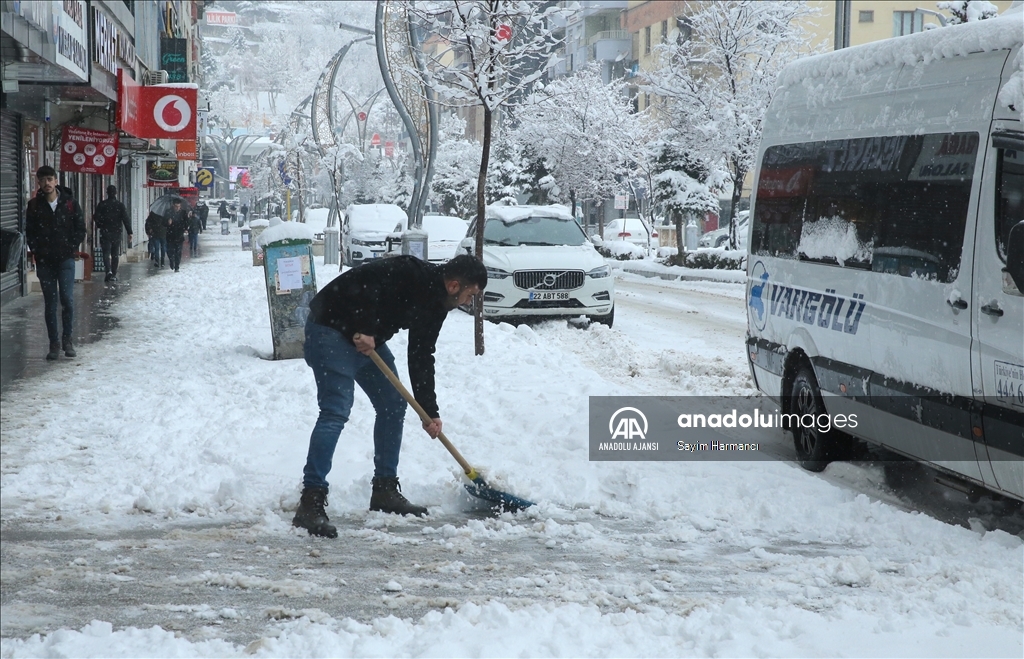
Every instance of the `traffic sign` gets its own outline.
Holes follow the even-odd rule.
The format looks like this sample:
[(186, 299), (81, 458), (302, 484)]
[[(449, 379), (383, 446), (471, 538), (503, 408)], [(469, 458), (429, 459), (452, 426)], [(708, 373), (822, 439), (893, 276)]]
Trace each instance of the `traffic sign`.
[(371, 138), (371, 146), (375, 147), (379, 147), (381, 144), (381, 138), (379, 133), (374, 133)]

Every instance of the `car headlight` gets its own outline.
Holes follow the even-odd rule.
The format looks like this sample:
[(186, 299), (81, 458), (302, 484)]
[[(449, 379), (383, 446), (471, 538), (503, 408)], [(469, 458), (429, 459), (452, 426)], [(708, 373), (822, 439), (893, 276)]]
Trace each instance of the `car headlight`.
[(486, 267), (486, 271), (489, 279), (504, 279), (510, 277), (512, 273), (496, 268)]
[(354, 245), (367, 246), (370, 245), (366, 242), (362, 240), (353, 238), (350, 242)]
[(609, 265), (603, 265), (588, 272), (586, 276), (593, 278), (603, 278), (611, 276), (611, 269)]

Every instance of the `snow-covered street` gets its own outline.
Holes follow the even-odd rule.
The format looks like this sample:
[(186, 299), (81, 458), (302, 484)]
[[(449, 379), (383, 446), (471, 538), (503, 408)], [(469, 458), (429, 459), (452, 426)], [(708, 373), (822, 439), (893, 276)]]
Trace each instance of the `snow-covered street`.
[[(314, 539), (290, 525), (317, 405), (313, 376), (302, 360), (274, 362), (263, 274), (233, 236), (202, 235), (202, 255), (175, 272), (141, 280), (109, 310), (121, 322), (102, 339), (5, 392), (2, 409), (2, 656), (883, 656), (1018, 657), (1024, 654), (1024, 543), (1017, 522), (951, 520), (887, 491), (876, 467), (840, 464), (814, 475), (789, 462), (589, 462), (587, 397), (613, 395), (756, 395), (742, 349), (746, 325), (742, 284), (664, 281), (618, 272), (615, 327), (576, 329), (555, 321), (528, 326), (486, 325), (487, 354), (473, 358), (472, 319), (458, 310), (450, 314), (437, 345), (438, 400), (449, 439), (497, 486), (539, 503), (521, 514), (494, 517), (464, 494), (458, 467), (409, 412), (399, 473), (408, 498), (431, 508), (424, 520), (369, 513), (373, 411), (360, 391), (335, 455), (328, 512), (340, 531), (337, 540)], [(404, 381), (405, 332), (391, 342)], [(317, 259), (319, 287), (337, 273)], [(793, 450), (780, 434), (777, 454)]]

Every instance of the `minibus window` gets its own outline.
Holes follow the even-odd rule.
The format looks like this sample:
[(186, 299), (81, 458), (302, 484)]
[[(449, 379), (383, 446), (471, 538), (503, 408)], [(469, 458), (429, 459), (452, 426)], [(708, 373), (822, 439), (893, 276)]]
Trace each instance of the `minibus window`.
[(973, 175), (978, 155), (978, 133), (951, 133), (947, 134), (880, 136), (768, 147), (762, 160), (756, 196), (752, 246), (753, 253), (946, 282), (955, 280), (960, 263)]
[(1008, 237), (1011, 228), (1024, 220), (1024, 150), (1000, 148), (997, 155), (995, 233), (997, 252), (1001, 260), (1005, 263)]

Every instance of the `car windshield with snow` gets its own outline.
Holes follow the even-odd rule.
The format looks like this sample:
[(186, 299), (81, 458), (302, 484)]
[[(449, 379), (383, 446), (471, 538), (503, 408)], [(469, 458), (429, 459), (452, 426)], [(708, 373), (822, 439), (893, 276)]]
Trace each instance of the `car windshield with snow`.
[[(493, 320), (530, 316), (585, 316), (610, 326), (614, 316), (614, 286), (610, 269), (566, 207), (558, 206), (490, 206), (487, 210), (484, 238), (483, 260), (490, 279), (484, 297), (484, 316)], [(469, 254), (474, 248), (475, 220), (461, 249)]]

